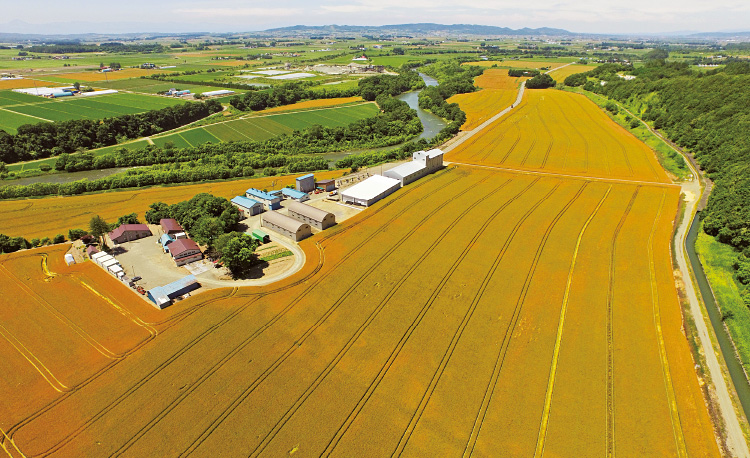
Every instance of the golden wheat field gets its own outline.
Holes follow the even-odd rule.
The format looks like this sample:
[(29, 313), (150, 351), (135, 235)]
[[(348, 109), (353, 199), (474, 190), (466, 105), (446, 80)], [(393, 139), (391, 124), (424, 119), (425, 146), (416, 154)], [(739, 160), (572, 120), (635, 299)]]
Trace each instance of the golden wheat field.
[(491, 67), (493, 66), (509, 68), (532, 69), (539, 69), (548, 67), (552, 69), (560, 67), (567, 64), (567, 62), (536, 61), (528, 60), (518, 60), (508, 59), (501, 61), (478, 61), (465, 63), (464, 65), (473, 65), (485, 67)]
[(364, 101), (361, 97), (357, 96), (352, 97), (347, 97), (324, 99), (309, 100), (292, 104), (280, 106), (263, 110), (256, 112), (259, 114), (263, 114), (310, 109), (336, 106), (355, 103)]
[[(601, 456), (611, 449), (624, 456), (719, 456), (684, 335), (669, 263), (669, 237), (679, 194), (678, 187), (662, 184), (645, 185), (511, 173), (467, 166), (449, 168), (412, 184), (346, 222), (300, 243), (309, 261), (303, 270), (273, 286), (214, 290), (187, 299), (161, 312), (148, 307), (133, 293), (90, 263), (68, 267), (61, 263), (63, 248), (44, 248), (1, 257), (0, 281), (17, 284), (16, 301), (3, 303), (7, 312), (46, 326), (30, 333), (23, 322), (4, 324), (25, 351), (0, 339), (0, 351), (13, 369), (0, 386), (11, 403), (0, 419), (3, 445), (9, 456), (95, 457), (102, 456), (328, 456), (497, 456)], [(80, 297), (81, 306), (65, 302), (91, 281), (106, 298)], [(48, 372), (67, 387), (58, 391), (25, 356), (49, 363)], [(105, 359), (77, 328), (122, 357)], [(103, 320), (118, 316), (126, 324), (98, 329), (91, 316)], [(64, 319), (45, 320), (50, 307)]]
[(22, 79), (18, 78), (13, 78), (15, 79), (0, 80), (0, 89), (16, 89), (36, 87), (52, 87), (60, 85), (56, 83), (51, 83), (25, 78)]
[(572, 64), (567, 66), (558, 68), (553, 70), (548, 73), (557, 83), (562, 83), (566, 77), (574, 74), (586, 72), (595, 68), (597, 66), (591, 65)]
[[(88, 223), (93, 216), (98, 215), (110, 222), (116, 221), (118, 217), (128, 213), (137, 212), (142, 221), (149, 204), (160, 201), (171, 204), (190, 199), (195, 194), (204, 192), (230, 199), (235, 196), (244, 194), (245, 190), (251, 187), (262, 189), (275, 189), (294, 184), (296, 176), (288, 176), (256, 178), (178, 186), (159, 187), (75, 196), (37, 199), (11, 200), (0, 201), (0, 232), (9, 236), (40, 237), (52, 237), (59, 233), (66, 235), (68, 230), (74, 228), (88, 229)], [(318, 179), (333, 178), (342, 175), (343, 171), (316, 172)]]
[(458, 103), (462, 110), (466, 113), (467, 119), (460, 129), (465, 131), (473, 130), (487, 120), (512, 104), (516, 99), (520, 83), (528, 78), (509, 77), (506, 69), (486, 69), (483, 74), (475, 78), (474, 84), (481, 90), (470, 93), (455, 95), (446, 100), (450, 103)]
[(448, 153), (446, 159), (454, 162), (494, 166), (503, 168), (597, 177), (606, 177), (637, 181), (669, 182), (668, 178), (650, 148), (609, 118), (594, 104), (582, 95), (553, 90), (527, 90), (524, 96), (524, 100), (511, 112)]

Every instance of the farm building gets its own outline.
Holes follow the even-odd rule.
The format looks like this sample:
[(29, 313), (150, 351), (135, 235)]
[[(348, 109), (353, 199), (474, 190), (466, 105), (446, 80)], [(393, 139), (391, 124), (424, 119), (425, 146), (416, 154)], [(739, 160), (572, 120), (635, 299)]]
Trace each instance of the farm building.
[(300, 202), (291, 201), (286, 204), (289, 216), (295, 219), (308, 224), (319, 229), (323, 230), (336, 224), (335, 215), (325, 211)]
[(315, 183), (315, 179), (313, 174), (307, 174), (296, 178), (296, 190), (307, 193), (315, 190), (316, 185)]
[(345, 190), (341, 191), (342, 202), (365, 206), (369, 206), (391, 194), (401, 187), (401, 183), (399, 180), (378, 175), (373, 175), (365, 180)]
[(147, 296), (160, 310), (169, 305), (170, 305), (175, 298), (182, 296), (201, 287), (194, 275), (189, 275), (181, 279), (163, 286), (153, 288), (147, 292)]
[(312, 233), (310, 225), (276, 212), (266, 212), (261, 219), (261, 224), (263, 227), (267, 227), (295, 241), (299, 241), (313, 234)]
[(146, 237), (153, 235), (146, 224), (123, 224), (108, 234), (113, 243), (122, 243), (131, 241)]
[(283, 188), (281, 191), (282, 195), (293, 200), (291, 201), (303, 202), (310, 199), (307, 193), (299, 191), (289, 188)]
[(88, 246), (86, 249), (86, 252), (90, 259), (93, 255), (95, 254), (100, 252), (99, 251), (96, 247), (92, 246)]
[(407, 185), (437, 170), (442, 167), (443, 152), (437, 148), (429, 151), (419, 151), (414, 153), (412, 162), (402, 164), (384, 172), (383, 175), (390, 178), (396, 179), (401, 181), (402, 186)]
[(171, 234), (169, 235), (180, 233), (185, 231), (181, 226), (175, 219), (171, 218), (164, 218), (160, 220), (160, 225), (164, 234)]
[(250, 234), (253, 239), (258, 240), (261, 244), (270, 242), (270, 236), (266, 233), (263, 231), (259, 229), (255, 229)]
[(252, 216), (262, 213), (264, 211), (263, 204), (256, 200), (252, 199), (242, 196), (237, 196), (232, 198), (230, 202), (238, 208), (243, 217)]
[(336, 188), (334, 179), (325, 179), (327, 180), (316, 181), (316, 186), (324, 191), (329, 192), (335, 190)]
[(413, 154), (413, 161), (420, 161), (424, 163), (428, 170), (428, 173), (431, 173), (439, 169), (443, 166), (443, 151), (439, 149), (434, 149), (427, 151), (418, 151)]
[(173, 258), (177, 266), (179, 266), (203, 259), (203, 255), (198, 246), (192, 239), (179, 239), (169, 244), (169, 251)]
[(108, 257), (112, 257), (105, 252), (98, 252), (91, 255), (90, 254), (90, 259), (98, 264), (99, 264), (99, 259), (106, 256)]
[(271, 195), (271, 194), (259, 190), (254, 188), (251, 188), (246, 191), (246, 196), (247, 198), (260, 201), (266, 208), (268, 210), (275, 210), (281, 207), (280, 203), (281, 201), (281, 197)]
[(226, 95), (230, 95), (235, 93), (235, 91), (224, 89), (226, 90), (220, 90), (204, 92), (201, 94), (205, 97), (220, 96)]
[(159, 242), (162, 247), (164, 253), (170, 252), (169, 251), (168, 245), (174, 242), (176, 239), (175, 237), (169, 234), (164, 234), (160, 237)]

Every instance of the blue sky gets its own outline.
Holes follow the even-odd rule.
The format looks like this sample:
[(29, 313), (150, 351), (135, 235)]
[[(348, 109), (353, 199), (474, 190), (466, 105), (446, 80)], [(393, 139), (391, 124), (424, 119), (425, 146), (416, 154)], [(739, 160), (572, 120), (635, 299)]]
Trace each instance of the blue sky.
[[(111, 2), (84, 0), (73, 3), (74, 8), (61, 8), (59, 1), (33, 0), (29, 2), (4, 2), (0, 31), (37, 33), (52, 32), (66, 32), (215, 31), (250, 31), (297, 24), (316, 25), (334, 24), (375, 25), (415, 22), (465, 23), (513, 27), (556, 27), (578, 32), (605, 33), (655, 33), (679, 31), (722, 31), (750, 29), (750, 2), (733, 0), (576, 0), (536, 0), (532, 2), (501, 0), (312, 0), (241, 1), (233, 0), (175, 0)], [(63, 14), (38, 14), (44, 11), (63, 11)], [(46, 22), (56, 22), (52, 27), (42, 26)]]

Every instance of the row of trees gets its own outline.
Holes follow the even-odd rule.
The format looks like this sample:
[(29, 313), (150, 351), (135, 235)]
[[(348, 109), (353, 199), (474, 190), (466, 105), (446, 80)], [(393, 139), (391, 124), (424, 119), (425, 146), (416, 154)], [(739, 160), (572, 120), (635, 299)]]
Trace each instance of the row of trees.
[(114, 145), (123, 140), (153, 135), (185, 125), (223, 110), (221, 104), (213, 99), (202, 103), (188, 103), (132, 115), (126, 115), (98, 120), (82, 119), (51, 123), (28, 124), (18, 127), (16, 135), (11, 135), (0, 129), (0, 161), (8, 164), (21, 161), (44, 158), (85, 149)]
[(25, 48), (27, 52), (56, 54), (79, 53), (101, 52), (122, 53), (157, 53), (164, 52), (165, 48), (159, 44), (125, 44), (117, 42), (107, 42), (109, 43), (93, 44), (67, 43), (40, 45), (35, 45)]

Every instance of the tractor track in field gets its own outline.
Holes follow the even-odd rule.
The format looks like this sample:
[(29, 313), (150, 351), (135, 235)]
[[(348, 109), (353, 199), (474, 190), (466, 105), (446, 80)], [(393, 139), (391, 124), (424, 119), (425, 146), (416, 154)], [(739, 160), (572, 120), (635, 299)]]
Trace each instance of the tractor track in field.
[(538, 246), (533, 260), (526, 277), (515, 307), (511, 316), (511, 320), (506, 329), (490, 380), (485, 390), (481, 406), (475, 418), (473, 427), (464, 451), (464, 456), (472, 456), (492, 400), (508, 349), (514, 333), (538, 264), (551, 233), (559, 221), (573, 204), (578, 200), (590, 183), (586, 181), (555, 216), (548, 226)]
[(612, 236), (610, 265), (609, 270), (609, 285), (606, 306), (606, 328), (607, 350), (606, 391), (606, 421), (605, 444), (605, 451), (607, 458), (613, 458), (615, 454), (615, 414), (614, 395), (615, 389), (614, 382), (614, 367), (615, 363), (614, 356), (615, 349), (614, 344), (614, 307), (613, 303), (615, 282), (616, 244), (619, 234), (638, 196), (641, 186), (637, 186)]
[(432, 396), (437, 385), (463, 333), (472, 317), (504, 255), (522, 225), (531, 215), (538, 208), (554, 194), (563, 182), (559, 182), (534, 204), (530, 206), (526, 212), (516, 223), (509, 234), (490, 268), (482, 280), (480, 288), (475, 295), (462, 320), (455, 332), (430, 382), (410, 420), (391, 456), (401, 456)]
[(467, 245), (442, 278), (438, 286), (432, 293), (422, 308), (389, 356), (386, 362), (381, 368), (371, 384), (329, 442), (322, 455), (329, 456), (336, 447), (358, 416), (388, 372), (415, 330), (418, 326), (458, 267), (469, 253), (470, 249), (486, 230), (499, 214), (533, 187), (540, 179), (536, 179), (515, 195), (495, 210), (474, 235)]
[[(387, 294), (373, 310), (365, 321), (357, 330), (335, 357), (318, 376), (293, 405), (281, 418), (253, 451), (250, 456), (258, 456), (276, 436), (286, 423), (332, 371), (355, 343), (403, 285), (422, 264), (425, 260), (454, 228), (459, 221), (484, 200), (492, 196), (509, 184), (512, 180), (508, 179), (499, 186), (464, 209), (448, 226), (418, 259), (390, 290)], [(473, 186), (477, 186), (492, 176), (487, 176)], [(469, 250), (468, 246), (463, 250)]]
[[(320, 253), (319, 261), (314, 271), (302, 278), (290, 284), (267, 291), (264, 295), (275, 293), (298, 285), (305, 282), (320, 271), (323, 266), (322, 243), (338, 236), (378, 214), (405, 196), (442, 176), (454, 172), (454, 167), (434, 175), (410, 188), (385, 204), (359, 219), (354, 223), (344, 227), (340, 226), (337, 231), (327, 235), (315, 243)], [(66, 399), (72, 394), (95, 380), (117, 364), (123, 360), (117, 360), (94, 373), (90, 377), (70, 391), (39, 409), (35, 412), (11, 427), (8, 432), (9, 440), (23, 427)], [(240, 313), (236, 310), (200, 334), (166, 361), (155, 368), (150, 378), (154, 376), (175, 359), (209, 335), (214, 330), (222, 326)], [(212, 299), (201, 304), (180, 318), (183, 319), (198, 309), (227, 297), (226, 296)], [(243, 310), (261, 297), (257, 292), (248, 296), (256, 295), (252, 300), (240, 307)], [(42, 455), (54, 452), (62, 442), (68, 443), (71, 438), (67, 438), (51, 449), (45, 451)], [(353, 252), (340, 261), (337, 265), (349, 258)], [(394, 218), (394, 220), (408, 210), (405, 209)], [(97, 419), (107, 412), (100, 412)], [(239, 291), (236, 287), (231, 293), (236, 293)], [(176, 318), (174, 316), (164, 322)], [(130, 388), (124, 395), (130, 393)], [(460, 176), (452, 181), (458, 180)]]

